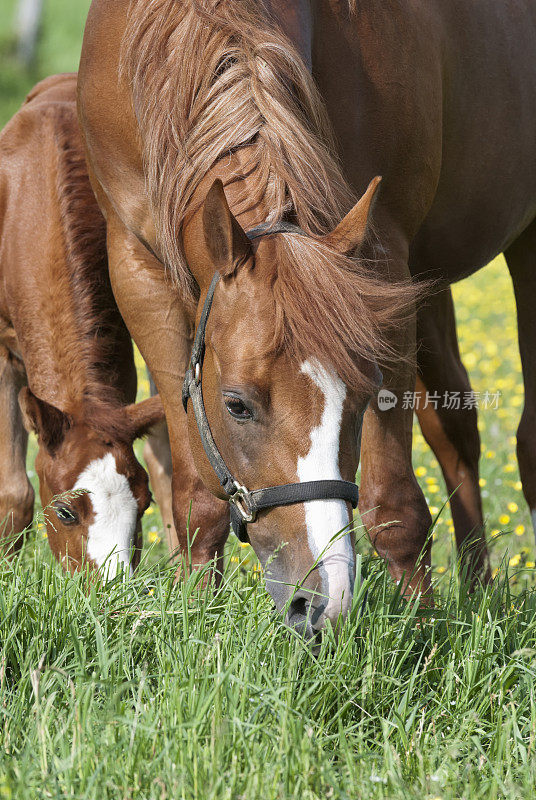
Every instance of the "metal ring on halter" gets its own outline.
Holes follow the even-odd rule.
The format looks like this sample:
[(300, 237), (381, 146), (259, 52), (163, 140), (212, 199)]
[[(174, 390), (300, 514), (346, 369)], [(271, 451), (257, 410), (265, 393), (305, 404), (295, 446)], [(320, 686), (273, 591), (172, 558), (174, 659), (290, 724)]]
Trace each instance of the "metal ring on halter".
[(236, 490), (234, 493), (229, 495), (229, 502), (233, 504), (237, 508), (245, 522), (250, 523), (255, 521), (257, 516), (257, 509), (253, 506), (250, 493), (247, 489), (235, 480), (234, 483)]

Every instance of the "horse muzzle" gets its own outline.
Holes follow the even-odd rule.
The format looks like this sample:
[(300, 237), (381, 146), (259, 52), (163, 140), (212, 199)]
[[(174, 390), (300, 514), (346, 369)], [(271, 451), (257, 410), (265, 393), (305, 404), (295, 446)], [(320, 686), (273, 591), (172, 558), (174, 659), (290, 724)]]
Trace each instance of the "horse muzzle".
[(305, 580), (292, 585), (292, 581), (281, 577), (276, 569), (268, 569), (266, 576), (266, 587), (273, 599), (278, 610), (284, 614), (286, 624), (301, 635), (308, 639), (315, 638), (329, 623), (337, 635), (341, 628), (352, 606), (354, 583), (354, 558), (336, 552), (319, 561), (310, 571)]

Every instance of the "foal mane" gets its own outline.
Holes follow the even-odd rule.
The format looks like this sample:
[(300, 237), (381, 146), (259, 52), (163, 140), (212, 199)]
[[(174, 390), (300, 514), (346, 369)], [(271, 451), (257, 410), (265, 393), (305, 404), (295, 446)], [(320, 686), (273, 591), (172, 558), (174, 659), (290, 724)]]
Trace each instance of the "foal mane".
[(77, 126), (75, 108), (57, 103), (42, 112), (50, 125), (50, 134), (54, 141), (54, 193), (58, 200), (58, 217), (55, 232), (64, 257), (54, 261), (54, 278), (41, 289), (49, 325), (42, 330), (43, 338), (52, 337), (53, 343), (41, 342), (45, 348), (52, 347), (62, 377), (65, 407), (60, 410), (69, 416), (79, 416), (95, 430), (121, 440), (128, 438), (127, 423), (122, 421), (122, 400), (113, 384), (116, 371), (118, 333), (122, 324), (115, 303), (108, 275), (105, 222), (96, 202), (88, 177), (82, 142)]
[[(414, 293), (408, 284), (391, 285), (362, 262), (334, 253), (323, 244), (320, 237), (332, 230), (356, 200), (333, 155), (336, 151), (325, 107), (312, 78), (299, 55), (268, 14), (261, 0), (131, 0), (121, 57), (121, 69), (129, 81), (142, 142), (147, 185), (161, 250), (186, 302), (195, 303), (199, 290), (187, 266), (180, 232), (192, 209), (194, 194), (208, 171), (239, 148), (247, 148), (248, 159), (242, 174), (248, 176), (247, 188), (233, 213), (254, 209), (262, 202), (269, 224), (291, 217), (310, 236), (281, 235), (273, 279), (276, 320), (274, 347), (328, 362), (349, 386), (362, 389), (372, 384), (357, 357), (384, 362), (400, 358), (388, 342), (388, 334), (411, 309)], [(356, 0), (347, 0), (350, 14)], [(242, 176), (230, 175), (231, 182)]]

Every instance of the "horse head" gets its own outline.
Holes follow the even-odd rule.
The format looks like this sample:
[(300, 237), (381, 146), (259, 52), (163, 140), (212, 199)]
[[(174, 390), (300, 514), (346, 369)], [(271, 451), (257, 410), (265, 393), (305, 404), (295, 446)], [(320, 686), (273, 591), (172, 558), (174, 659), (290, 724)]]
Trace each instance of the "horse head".
[(26, 429), (37, 434), (38, 450), (35, 463), (40, 485), (40, 496), (46, 522), (48, 540), (53, 553), (63, 566), (73, 572), (85, 562), (95, 569), (102, 568), (107, 577), (114, 577), (122, 566), (129, 572), (139, 561), (141, 542), (139, 538), (141, 518), (151, 502), (147, 474), (136, 458), (133, 448), (134, 440), (143, 435), (157, 422), (163, 419), (163, 409), (158, 397), (126, 406), (102, 404), (84, 405), (68, 413), (37, 397), (27, 388), (23, 388), (18, 397)]
[[(382, 379), (376, 361), (381, 286), (365, 274), (363, 266), (352, 258), (362, 245), (379, 179), (374, 180), (363, 197), (329, 235), (314, 238), (291, 226), (283, 233), (264, 225), (263, 235), (245, 231), (229, 208), (221, 181), (215, 181), (202, 204), (185, 227), (183, 236), (186, 257), (201, 293), (196, 324), (204, 325), (202, 400), (209, 433), (230, 474), (250, 490), (321, 481), (354, 482), (359, 460), (361, 426), (366, 406)], [(337, 496), (264, 508), (247, 527), (249, 539), (264, 568), (267, 587), (278, 609), (286, 611), (287, 621), (310, 636), (347, 614), (351, 604), (355, 569), (351, 503)], [(224, 488), (206, 451), (195, 416), (188, 411), (189, 436), (196, 466), (207, 487), (218, 497), (228, 498), (231, 490)], [(214, 292), (207, 319), (202, 318), (208, 292)], [(198, 367), (194, 383), (202, 378)]]

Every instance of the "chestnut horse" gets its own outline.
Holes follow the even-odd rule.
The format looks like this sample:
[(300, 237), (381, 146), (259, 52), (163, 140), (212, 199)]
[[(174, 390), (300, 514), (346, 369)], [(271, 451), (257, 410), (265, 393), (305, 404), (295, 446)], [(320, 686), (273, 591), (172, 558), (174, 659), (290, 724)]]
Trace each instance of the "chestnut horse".
[(50, 547), (63, 565), (73, 571), (86, 559), (93, 567), (105, 564), (108, 576), (115, 575), (120, 563), (128, 567), (142, 516), (150, 501), (147, 475), (134, 456), (132, 442), (164, 417), (158, 397), (135, 405), (136, 377), (131, 340), (114, 303), (107, 271), (104, 222), (89, 184), (76, 114), (76, 75), (51, 77), (34, 88), (23, 106), (0, 135), (0, 291), (1, 350), (0, 405), (3, 423), (0, 438), (0, 513), (7, 542), (32, 522), (33, 492), (25, 471), (27, 439), (22, 422), (39, 437), (36, 464)]
[[(221, 273), (207, 327), (202, 389), (208, 422), (224, 462), (247, 488), (320, 478), (353, 478), (357, 464), (363, 411), (372, 393), (363, 428), (360, 509), (378, 551), (386, 558), (392, 576), (411, 591), (429, 588), (430, 516), (411, 464), (412, 410), (400, 402), (404, 392), (415, 390), (415, 316), (400, 314), (409, 299), (405, 284), (412, 276), (439, 279), (445, 286), (479, 268), (506, 247), (517, 280), (532, 280), (529, 265), (536, 201), (534, 145), (536, 138), (536, 6), (528, 0), (396, 2), (392, 0), (143, 0), (93, 0), (86, 28), (79, 77), (79, 110), (93, 185), (107, 220), (110, 276), (119, 308), (153, 375), (166, 410), (173, 463), (173, 509), (180, 543), (186, 548), (186, 515), (192, 498), (191, 527), (200, 529), (190, 550), (195, 563), (220, 555), (229, 530), (227, 506), (210, 496), (226, 498), (205, 455), (193, 416), (182, 412), (180, 393), (193, 335), (215, 270)], [(342, 502), (326, 500), (263, 512), (249, 528), (249, 537), (262, 562), (268, 562), (267, 584), (279, 608), (299, 585), (288, 613), (290, 621), (312, 614), (311, 631), (348, 610), (352, 588), (352, 545), (349, 535), (331, 539), (350, 519)], [(478, 436), (474, 411), (456, 415), (440, 410), (421, 415), (424, 434), (439, 458), (449, 487), (462, 485), (451, 501), (458, 543), (469, 547), (471, 569), (488, 574), (478, 483)], [(418, 314), (417, 327), (428, 348), (419, 357), (420, 380), (429, 391), (466, 390), (469, 385), (457, 351), (450, 293), (447, 287)], [(522, 425), (526, 462), (521, 469), (527, 497), (534, 508), (533, 427)], [(373, 393), (377, 361), (398, 403), (382, 412)], [(373, 235), (366, 235), (373, 190), (351, 211), (355, 198), (378, 173), (384, 177), (373, 212)], [(280, 230), (251, 242), (245, 234), (260, 223), (274, 225), (282, 220), (300, 225), (301, 232)], [(531, 320), (520, 308), (522, 336), (530, 334)], [(326, 109), (341, 162), (335, 162)], [(439, 359), (443, 337), (447, 338), (447, 358)], [(532, 408), (530, 378), (526, 398)]]

